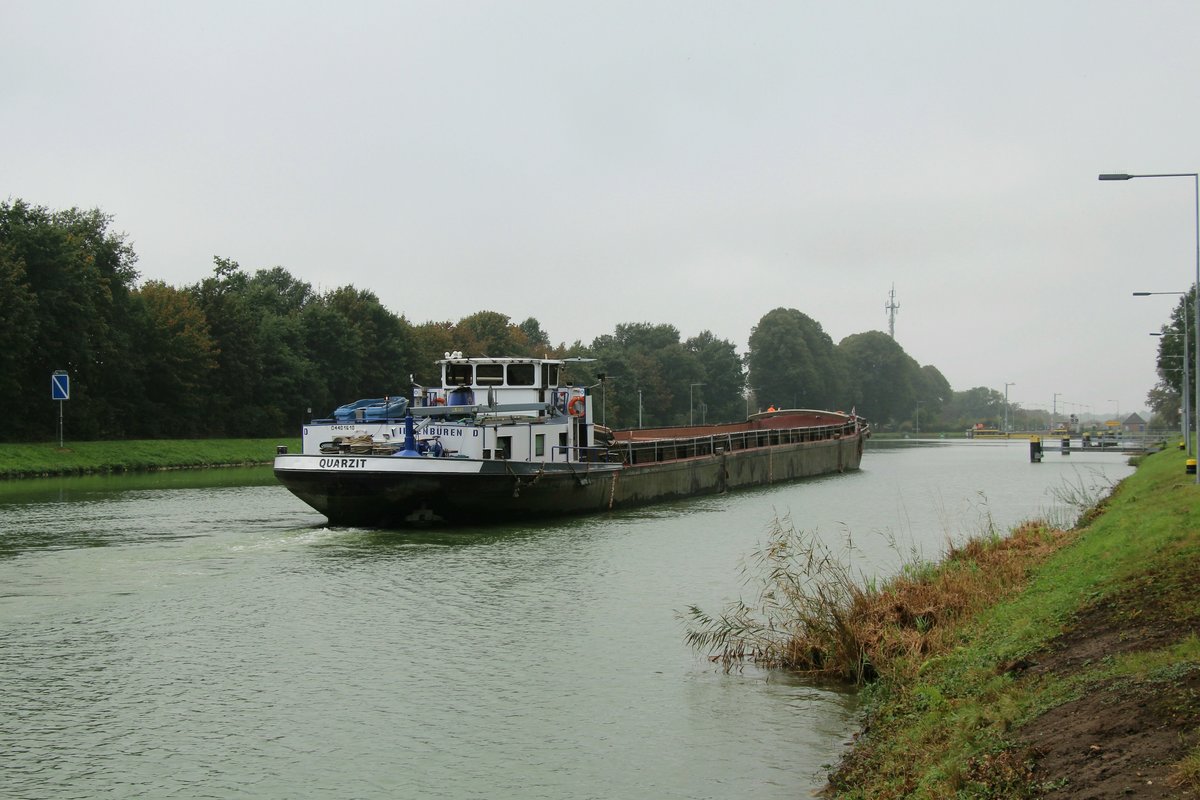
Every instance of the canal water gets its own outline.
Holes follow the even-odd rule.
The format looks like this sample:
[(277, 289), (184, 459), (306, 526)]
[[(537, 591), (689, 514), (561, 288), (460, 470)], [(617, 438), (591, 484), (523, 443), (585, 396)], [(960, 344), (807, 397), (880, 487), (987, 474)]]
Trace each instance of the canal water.
[(1111, 453), (1048, 454), (1042, 464), (1029, 464), (1026, 443), (872, 442), (857, 473), (602, 516), (523, 526), (413, 533), (334, 528), (277, 485), (267, 468), (0, 483), (0, 798), (252, 798), (796, 798), (818, 788), (856, 726), (856, 696), (755, 669), (727, 676), (685, 646), (677, 613), (693, 603), (714, 611), (740, 595), (740, 560), (764, 540), (772, 519), (786, 517), (837, 546), (852, 540), (856, 569), (885, 575), (912, 552), (936, 558), (948, 540), (1041, 515), (1066, 518), (1072, 495), (1097, 492), (1129, 473), (1124, 457)]

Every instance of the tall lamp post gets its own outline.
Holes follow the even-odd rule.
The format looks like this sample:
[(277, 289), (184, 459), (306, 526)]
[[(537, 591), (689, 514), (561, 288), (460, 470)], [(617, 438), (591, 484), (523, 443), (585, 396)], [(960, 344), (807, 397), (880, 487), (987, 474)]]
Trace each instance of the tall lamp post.
[(689, 426), (694, 425), (693, 404), (693, 391), (694, 387), (706, 385), (702, 383), (692, 383), (689, 387)]
[[(1191, 457), (1192, 453), (1189, 431), (1189, 418), (1187, 402), (1187, 393), (1189, 376), (1189, 364), (1187, 356), (1162, 356), (1160, 353), (1160, 358), (1173, 358), (1177, 357), (1181, 358), (1183, 363), (1181, 384), (1184, 389), (1183, 396), (1184, 406), (1183, 423), (1182, 428), (1187, 450), (1187, 455)], [(1181, 336), (1181, 334), (1166, 334), (1159, 332), (1152, 332), (1150, 336)], [(1168, 371), (1175, 371), (1173, 368)]]
[(1007, 382), (1004, 384), (1005, 388), (1005, 406), (1004, 429), (1005, 434), (1009, 434), (1009, 405), (1008, 390), (1010, 386), (1015, 385), (1015, 382)]
[[(1184, 345), (1183, 364), (1183, 373), (1181, 384), (1183, 423), (1183, 433), (1186, 445), (1186, 454), (1190, 457), (1193, 452), (1191, 437), (1191, 423), (1189, 373), (1189, 346), (1188, 323), (1189, 315), (1186, 292), (1134, 292), (1133, 296), (1170, 295), (1184, 295), (1184, 331), (1182, 336)], [(1151, 335), (1162, 336), (1162, 333), (1151, 333)]]
[[(1102, 181), (1125, 181), (1137, 178), (1163, 178), (1192, 177), (1194, 186), (1194, 204), (1196, 220), (1195, 240), (1196, 244), (1195, 287), (1200, 291), (1200, 173), (1187, 173), (1139, 174), (1109, 173), (1101, 174), (1097, 177)], [(1195, 302), (1193, 333), (1197, 337), (1193, 351), (1195, 362), (1193, 372), (1197, 400), (1200, 404), (1200, 302)], [(1200, 487), (1200, 470), (1197, 470), (1195, 483)], [(1191, 433), (1189, 430), (1187, 438), (1190, 444)]]

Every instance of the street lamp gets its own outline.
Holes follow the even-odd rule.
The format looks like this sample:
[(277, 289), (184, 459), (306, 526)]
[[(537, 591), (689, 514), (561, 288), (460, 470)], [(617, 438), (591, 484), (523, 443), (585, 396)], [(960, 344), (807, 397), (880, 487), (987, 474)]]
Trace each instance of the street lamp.
[(1010, 432), (1009, 427), (1009, 409), (1008, 388), (1013, 385), (1015, 385), (1015, 382), (1007, 382), (1004, 384), (1005, 388), (1005, 406), (1004, 429), (1004, 433), (1007, 434)]
[[(1194, 204), (1196, 220), (1195, 233), (1196, 248), (1195, 285), (1200, 292), (1200, 173), (1185, 173), (1139, 174), (1110, 173), (1098, 175), (1100, 181), (1124, 181), (1136, 178), (1161, 178), (1192, 177), (1194, 186)], [(1195, 361), (1193, 373), (1197, 402), (1200, 403), (1200, 302), (1195, 302), (1193, 333), (1197, 338), (1193, 350)], [(1195, 483), (1200, 487), (1200, 470), (1197, 470)], [(1187, 438), (1190, 444), (1191, 431), (1188, 431)]]
[(611, 377), (605, 373), (601, 372), (596, 374), (602, 390), (602, 418), (601, 425), (606, 425), (606, 380)]
[[(1186, 334), (1176, 334), (1157, 332), (1153, 332), (1149, 335), (1158, 337), (1181, 336), (1184, 340), (1185, 352), (1182, 358), (1182, 378), (1181, 382), (1182, 390), (1183, 432), (1188, 457), (1192, 455), (1192, 445), (1190, 435), (1190, 416), (1189, 389), (1189, 357), (1186, 352), (1188, 341)], [(1181, 356), (1160, 356), (1160, 358), (1173, 358)], [(1165, 371), (1175, 372), (1174, 368)]]
[(694, 425), (693, 408), (693, 391), (694, 387), (706, 385), (702, 382), (698, 383), (692, 383), (689, 387), (689, 426)]
[[(1189, 359), (1188, 312), (1186, 292), (1134, 292), (1133, 296), (1168, 295), (1184, 295), (1184, 332), (1182, 336), (1184, 344), (1183, 365), (1183, 374), (1181, 384), (1183, 422), (1183, 433), (1186, 445), (1186, 454), (1190, 457), (1193, 453), (1191, 437), (1191, 410), (1189, 378)], [(1164, 335), (1160, 333), (1152, 333), (1151, 335)]]

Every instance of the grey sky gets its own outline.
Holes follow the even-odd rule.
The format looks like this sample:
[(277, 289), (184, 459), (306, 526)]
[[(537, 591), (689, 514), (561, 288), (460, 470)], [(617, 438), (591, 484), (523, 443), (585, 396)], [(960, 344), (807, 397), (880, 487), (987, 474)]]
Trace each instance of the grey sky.
[(1188, 2), (603, 2), (0, 2), (0, 195), (54, 208), (100, 206), (133, 241), (143, 277), (185, 286), (210, 274), (214, 254), (234, 259), (249, 270), (278, 265), (323, 289), (354, 283), (416, 323), (494, 309), (518, 321), (534, 315), (555, 342), (593, 339), (621, 322), (672, 323), (687, 337), (707, 329), (744, 347), (752, 326), (772, 307), (795, 307), (817, 319), (833, 338), (888, 326), (884, 306), (893, 282), (898, 294), (897, 339), (916, 360), (939, 367), (956, 390), (988, 385), (1029, 407), (1049, 407), (1056, 392), (1067, 410), (1108, 414), (1142, 409), (1155, 376), (1156, 331), (1176, 298), (1132, 298), (1129, 292), (1186, 290), (1195, 276), (1196, 222), (1190, 178), (1100, 183), (1099, 172), (1194, 172), (1200, 168), (1200, 3)]

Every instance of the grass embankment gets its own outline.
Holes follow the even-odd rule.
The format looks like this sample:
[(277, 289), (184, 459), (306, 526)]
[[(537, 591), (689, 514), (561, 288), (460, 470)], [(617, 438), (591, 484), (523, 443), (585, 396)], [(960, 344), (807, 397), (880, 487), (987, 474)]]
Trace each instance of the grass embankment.
[(287, 444), (290, 452), (299, 452), (299, 439), (278, 438), (272, 439), (150, 440), (115, 441), (70, 443), (62, 450), (55, 444), (0, 444), (0, 478), (21, 478), (64, 475), (265, 464), (273, 461), (277, 444)]
[(831, 777), (826, 796), (838, 798), (947, 798), (1192, 797), (1200, 795), (1200, 603), (1200, 490), (1185, 473), (1183, 453), (1168, 451), (1151, 456), (1071, 532), (1028, 523), (1006, 537), (986, 535), (956, 549), (939, 565), (916, 565), (878, 589), (853, 578), (838, 560), (786, 536), (776, 538), (759, 559), (768, 569), (758, 614), (786, 610), (793, 621), (786, 635), (764, 630), (743, 605), (714, 621), (693, 610), (693, 643), (777, 665), (870, 682), (865, 728)]

